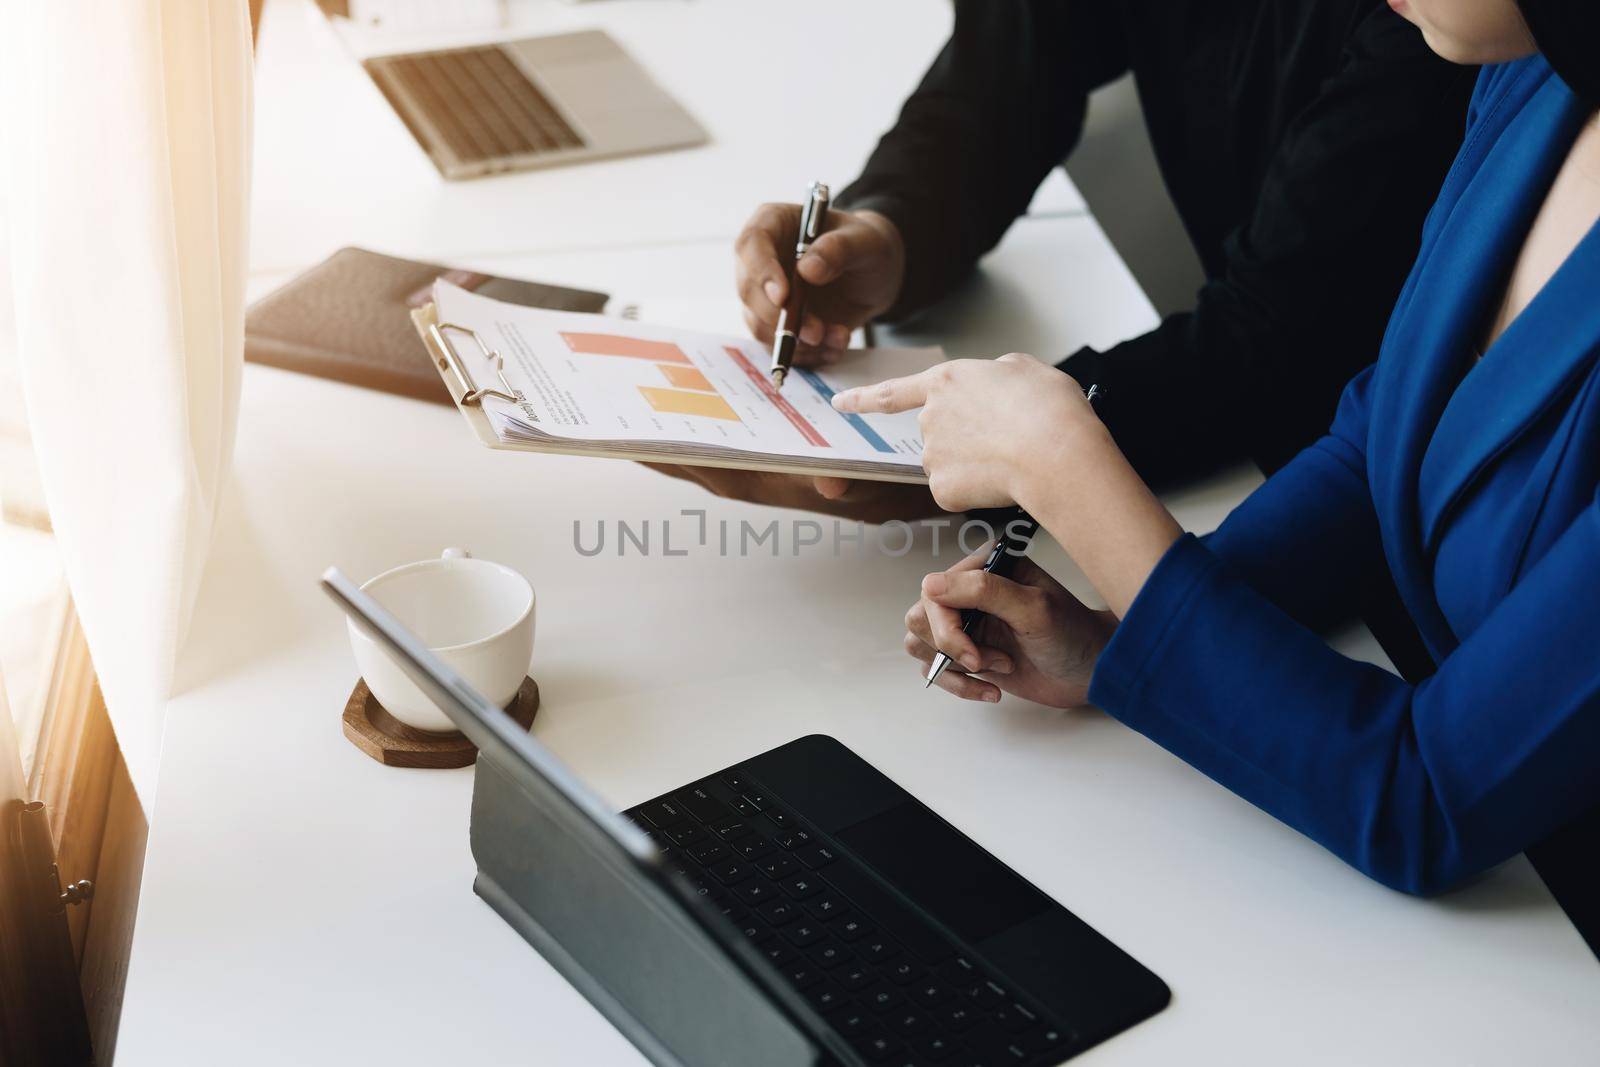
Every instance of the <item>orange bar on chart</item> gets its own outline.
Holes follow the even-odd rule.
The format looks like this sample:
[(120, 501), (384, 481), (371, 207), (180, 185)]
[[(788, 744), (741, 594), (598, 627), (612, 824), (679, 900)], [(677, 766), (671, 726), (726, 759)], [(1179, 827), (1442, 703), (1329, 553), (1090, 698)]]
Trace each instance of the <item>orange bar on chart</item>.
[(581, 354), (607, 355), (651, 360), (664, 363), (692, 365), (690, 360), (676, 344), (609, 334), (566, 332), (559, 333), (573, 352)]
[(658, 364), (658, 368), (670, 384), (678, 388), (706, 392), (717, 392), (714, 387), (697, 367), (668, 364)]
[(669, 389), (640, 386), (639, 391), (655, 412), (706, 417), (732, 421), (741, 421), (735, 411), (721, 395), (691, 392)]

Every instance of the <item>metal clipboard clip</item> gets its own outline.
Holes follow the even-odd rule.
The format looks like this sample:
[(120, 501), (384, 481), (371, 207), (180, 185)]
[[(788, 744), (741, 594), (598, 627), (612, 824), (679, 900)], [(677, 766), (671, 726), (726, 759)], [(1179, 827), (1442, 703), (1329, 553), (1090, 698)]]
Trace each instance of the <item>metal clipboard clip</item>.
[[(453, 374), (461, 390), (458, 404), (480, 406), (483, 397), (493, 397), (519, 405), (523, 402), (504, 375), (504, 361), (498, 352), (489, 348), (474, 330), (456, 324), (435, 322), (428, 325), (429, 332), (442, 355), (444, 363)], [(470, 336), (495, 370), (503, 390), (477, 387), (470, 372), (444, 334), (447, 329)]]

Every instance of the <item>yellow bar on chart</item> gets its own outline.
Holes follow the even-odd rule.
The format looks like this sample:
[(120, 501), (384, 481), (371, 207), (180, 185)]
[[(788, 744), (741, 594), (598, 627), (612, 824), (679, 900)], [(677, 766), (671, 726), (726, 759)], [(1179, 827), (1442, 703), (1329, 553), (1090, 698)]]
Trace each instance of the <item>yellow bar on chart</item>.
[(672, 386), (682, 389), (713, 393), (717, 390), (697, 367), (662, 363), (657, 365), (659, 370)]
[(740, 422), (739, 416), (721, 395), (691, 392), (671, 389), (639, 386), (639, 391), (654, 410), (661, 413), (698, 416)]

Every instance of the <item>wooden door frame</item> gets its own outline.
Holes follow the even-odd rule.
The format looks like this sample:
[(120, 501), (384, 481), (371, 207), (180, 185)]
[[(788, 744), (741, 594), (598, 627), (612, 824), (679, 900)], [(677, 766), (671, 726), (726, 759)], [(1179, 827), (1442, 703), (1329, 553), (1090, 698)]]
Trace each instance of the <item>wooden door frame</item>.
[(95, 884), (94, 898), (68, 910), (69, 929), (80, 984), (98, 1062), (109, 1064), (114, 1053), (148, 832), (144, 811), (132, 786), (108, 716), (79, 617), (69, 603), (58, 638), (36, 756), (29, 783), (31, 797), (45, 803), (63, 881), (91, 880)]
[(29, 797), (16, 742), (14, 721), (0, 685), (0, 1066), (14, 1067), (85, 1067), (94, 1063), (78, 974), (59, 893), (44, 809)]

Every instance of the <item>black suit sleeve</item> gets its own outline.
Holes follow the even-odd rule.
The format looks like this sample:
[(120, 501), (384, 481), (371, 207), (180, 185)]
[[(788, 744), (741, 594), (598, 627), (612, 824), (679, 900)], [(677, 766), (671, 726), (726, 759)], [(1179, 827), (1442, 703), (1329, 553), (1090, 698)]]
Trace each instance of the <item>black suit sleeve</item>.
[(1421, 224), (1460, 141), (1475, 69), (1449, 66), (1431, 54), (1415, 29), (1382, 8), (1355, 28), (1337, 71), (1289, 126), (1273, 157), (1253, 212), (1223, 243), (1223, 262), (1200, 292), (1194, 311), (1170, 316), (1154, 331), (1104, 351), (1083, 349), (1060, 366), (1081, 383), (1099, 382), (1108, 392), (1102, 415), (1134, 467), (1152, 484), (1192, 477), (1248, 456), (1270, 473), (1327, 428), (1343, 383), (1376, 358), (1378, 340), (1417, 250)]
[(878, 210), (896, 223), (906, 244), (907, 273), (899, 300), (885, 317), (893, 321), (936, 301), (967, 275), (1028, 206), (1040, 182), (1066, 157), (1081, 133), (1088, 92), (1127, 70), (1123, 32), (1107, 0), (956, 0), (954, 33), (869, 159), (861, 176), (838, 196), (838, 207)]

